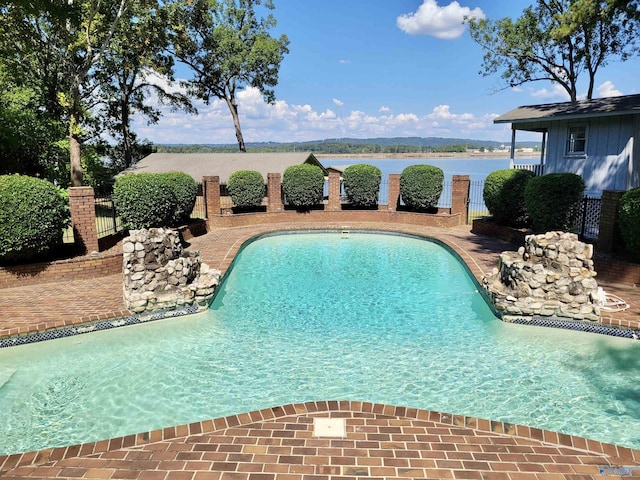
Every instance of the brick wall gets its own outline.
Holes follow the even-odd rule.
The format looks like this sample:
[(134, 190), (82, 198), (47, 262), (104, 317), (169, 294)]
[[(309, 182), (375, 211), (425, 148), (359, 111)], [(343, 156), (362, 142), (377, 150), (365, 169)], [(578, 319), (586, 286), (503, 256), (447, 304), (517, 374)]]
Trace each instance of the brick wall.
[(313, 210), (302, 212), (287, 210), (275, 213), (222, 215), (210, 220), (209, 226), (213, 228), (220, 227), (233, 227), (257, 225), (280, 222), (294, 223), (299, 222), (312, 222), (335, 223), (338, 228), (348, 227), (349, 222), (382, 222), (386, 223), (420, 225), (444, 228), (450, 228), (460, 224), (460, 214), (431, 214), (408, 212), (399, 212), (375, 210), (343, 210), (339, 211)]
[(337, 211), (342, 209), (340, 192), (341, 182), (341, 176), (339, 172), (330, 172), (328, 176), (328, 201), (325, 205), (325, 210), (333, 211)]
[(76, 244), (82, 253), (99, 252), (99, 247), (96, 223), (94, 190), (90, 187), (69, 187), (69, 200), (72, 225)]
[(22, 286), (93, 278), (122, 273), (122, 253), (117, 253), (92, 257), (86, 257), (32, 264), (7, 267), (0, 267), (0, 289)]
[(626, 192), (618, 191), (604, 191), (602, 195), (601, 211), (599, 225), (598, 246), (600, 251), (609, 253), (616, 251), (618, 247), (622, 246), (622, 242), (619, 227), (618, 208), (621, 197)]
[(284, 210), (284, 207), (282, 201), (281, 174), (279, 173), (268, 173), (267, 178), (268, 199), (267, 212), (278, 212)]

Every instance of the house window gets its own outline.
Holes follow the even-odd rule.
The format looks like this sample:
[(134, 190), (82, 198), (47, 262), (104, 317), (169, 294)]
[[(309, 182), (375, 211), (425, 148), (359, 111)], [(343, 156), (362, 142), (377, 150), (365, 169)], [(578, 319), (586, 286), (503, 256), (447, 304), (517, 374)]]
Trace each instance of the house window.
[(567, 155), (582, 155), (586, 153), (587, 131), (587, 124), (579, 124), (577, 125), (570, 125), (568, 128), (566, 152)]

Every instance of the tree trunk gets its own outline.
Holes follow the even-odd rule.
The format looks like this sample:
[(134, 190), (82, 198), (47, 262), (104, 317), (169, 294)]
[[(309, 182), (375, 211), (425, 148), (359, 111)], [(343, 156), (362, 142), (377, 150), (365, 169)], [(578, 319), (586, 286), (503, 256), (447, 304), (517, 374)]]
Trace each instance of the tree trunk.
[(133, 160), (132, 155), (132, 150), (129, 114), (129, 105), (126, 98), (122, 98), (120, 108), (121, 108), (122, 126), (122, 135), (124, 163), (124, 169), (129, 168), (132, 164)]
[(78, 187), (83, 185), (83, 172), (81, 160), (81, 145), (78, 136), (78, 132), (79, 128), (77, 124), (77, 119), (75, 114), (72, 114), (70, 120), (69, 132), (70, 152), (70, 164), (71, 186), (74, 187)]
[(240, 152), (246, 152), (246, 149), (241, 129), (238, 112), (237, 103), (234, 96), (229, 97), (225, 97), (227, 104), (232, 115), (233, 120), (235, 128), (235, 132)]

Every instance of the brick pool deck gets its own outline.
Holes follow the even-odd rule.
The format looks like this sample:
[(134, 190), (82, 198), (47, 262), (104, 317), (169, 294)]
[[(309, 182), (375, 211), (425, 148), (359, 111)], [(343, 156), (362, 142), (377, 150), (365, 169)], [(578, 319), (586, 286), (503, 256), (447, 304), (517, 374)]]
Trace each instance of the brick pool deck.
[[(640, 478), (640, 451), (531, 428), (443, 413), (359, 402), (325, 401), (285, 406), (120, 438), (82, 445), (0, 458), (0, 478), (90, 478), (125, 479), (321, 480), (369, 478), (439, 478), (512, 480), (551, 479)], [(94, 320), (126, 315), (122, 300), (121, 275), (112, 275), (98, 278), (2, 289), (0, 293), (0, 337)], [(478, 280), (495, 266), (498, 252), (514, 249), (512, 245), (492, 238), (472, 235), (468, 226), (446, 229), (410, 225), (394, 225), (360, 222), (339, 223), (295, 223), (219, 229), (191, 240), (189, 249), (199, 250), (204, 262), (225, 272), (242, 243), (256, 234), (279, 230), (329, 229), (352, 230), (390, 230), (433, 237), (445, 242), (458, 253)], [(632, 286), (604, 284), (605, 289), (624, 298), (632, 307), (626, 311), (605, 316), (604, 323), (640, 327), (640, 292)], [(346, 419), (345, 436), (331, 437), (318, 436), (313, 426), (315, 417)]]

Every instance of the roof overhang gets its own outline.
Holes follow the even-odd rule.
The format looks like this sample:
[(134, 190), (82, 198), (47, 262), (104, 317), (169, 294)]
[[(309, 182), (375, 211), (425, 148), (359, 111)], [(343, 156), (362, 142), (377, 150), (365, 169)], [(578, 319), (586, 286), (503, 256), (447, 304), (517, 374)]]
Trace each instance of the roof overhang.
[(545, 131), (550, 121), (562, 120), (566, 121), (583, 120), (600, 117), (609, 117), (627, 115), (640, 115), (640, 95), (630, 95), (622, 96), (569, 102), (522, 106), (516, 108), (494, 119), (495, 124), (510, 123), (517, 129), (535, 131)]

